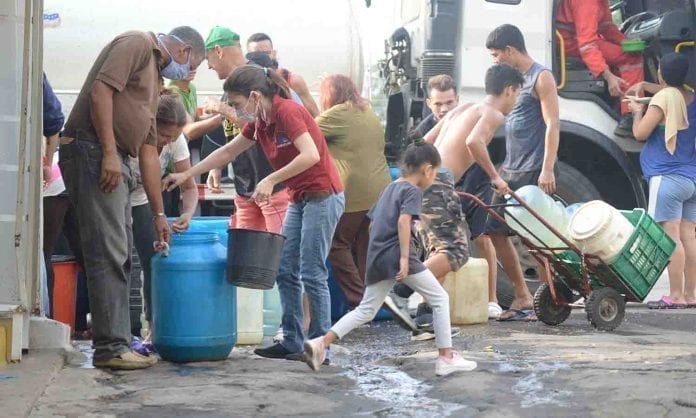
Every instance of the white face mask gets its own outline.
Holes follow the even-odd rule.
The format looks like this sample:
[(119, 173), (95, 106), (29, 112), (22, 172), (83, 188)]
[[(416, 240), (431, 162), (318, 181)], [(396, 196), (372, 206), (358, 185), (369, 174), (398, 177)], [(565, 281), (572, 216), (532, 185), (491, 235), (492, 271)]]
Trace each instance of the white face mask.
[[(172, 80), (182, 80), (186, 79), (191, 69), (190, 61), (191, 57), (191, 53), (189, 50), (187, 63), (181, 64), (175, 61), (174, 57), (160, 38), (164, 35), (161, 35), (158, 37), (159, 43), (170, 56), (170, 60), (169, 64), (160, 70), (162, 77)], [(186, 44), (182, 40), (175, 36), (171, 35), (170, 36), (182, 44)]]
[(251, 123), (255, 122), (257, 117), (256, 112), (249, 112), (245, 109), (249, 104), (251, 100), (251, 95), (247, 101), (246, 105), (242, 108), (236, 108), (235, 110), (237, 118), (240, 122), (247, 123)]

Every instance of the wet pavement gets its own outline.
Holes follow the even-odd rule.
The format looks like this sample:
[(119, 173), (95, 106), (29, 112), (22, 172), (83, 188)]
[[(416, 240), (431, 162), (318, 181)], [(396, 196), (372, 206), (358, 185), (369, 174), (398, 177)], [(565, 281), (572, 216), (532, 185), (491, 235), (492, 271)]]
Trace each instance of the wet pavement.
[(434, 375), (435, 348), (432, 342), (410, 342), (410, 335), (391, 322), (373, 323), (355, 331), (333, 349), (332, 365), (314, 374), (303, 363), (254, 357), (251, 347), (235, 348), (228, 361), (179, 365), (162, 361), (148, 371), (110, 373), (82, 368), (85, 358), (75, 353), (36, 403), (32, 416), (211, 416), (318, 416), (507, 417), (574, 416), (651, 417), (655, 416), (684, 417), (696, 416), (696, 310), (654, 312), (640, 307), (629, 307), (623, 324), (613, 333), (595, 331), (586, 320), (583, 310), (576, 310), (568, 321), (556, 328), (537, 323), (499, 323), (462, 327), (462, 334), (454, 338), (454, 344), (465, 356), (480, 363), (476, 371), (439, 378)]

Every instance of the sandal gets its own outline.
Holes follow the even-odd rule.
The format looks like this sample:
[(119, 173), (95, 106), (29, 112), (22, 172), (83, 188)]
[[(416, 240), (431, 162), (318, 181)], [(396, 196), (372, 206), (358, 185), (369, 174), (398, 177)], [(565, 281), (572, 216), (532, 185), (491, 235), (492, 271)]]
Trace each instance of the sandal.
[(648, 309), (658, 310), (669, 309), (685, 309), (689, 306), (685, 303), (676, 303), (671, 300), (668, 296), (663, 296), (662, 298), (656, 301), (651, 301), (647, 303)]
[(501, 314), (497, 321), (502, 322), (533, 322), (537, 320), (536, 315), (533, 309), (529, 309), (523, 310), (511, 308)]

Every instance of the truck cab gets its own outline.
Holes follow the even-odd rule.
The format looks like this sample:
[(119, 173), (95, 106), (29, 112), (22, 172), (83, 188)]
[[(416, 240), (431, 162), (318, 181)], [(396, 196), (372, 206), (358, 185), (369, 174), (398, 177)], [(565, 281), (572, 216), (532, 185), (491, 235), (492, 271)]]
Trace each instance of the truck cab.
[[(595, 79), (581, 60), (565, 56), (561, 38), (555, 23), (556, 9), (562, 0), (401, 0), (402, 27), (396, 28), (386, 43), (386, 57), (381, 64), (388, 99), (386, 136), (388, 157), (395, 162), (406, 143), (406, 133), (430, 112), (425, 105), (427, 79), (438, 74), (449, 74), (455, 79), (462, 102), (478, 101), (484, 97), (484, 73), (493, 62), (485, 45), (486, 37), (495, 27), (507, 23), (518, 26), (524, 34), (528, 52), (532, 58), (552, 70), (558, 84), (561, 138), (558, 159), (557, 198), (569, 204), (596, 199), (601, 199), (620, 209), (647, 207), (647, 186), (640, 171), (639, 158), (642, 144), (632, 139), (617, 137), (613, 134), (619, 118), (618, 101), (609, 96), (604, 79)], [(696, 38), (696, 0), (611, 0), (610, 5), (614, 21), (628, 38), (645, 40), (644, 63), (646, 81), (656, 82), (658, 59), (667, 52), (676, 51), (689, 54), (691, 60), (690, 85), (696, 85), (696, 54), (693, 49)], [(520, 248), (523, 270), (532, 290), (539, 280), (534, 262), (524, 249)], [(501, 163), (505, 155), (504, 132), (501, 128), (488, 149), (494, 162)], [(511, 290), (503, 271), (499, 271), (499, 295), (502, 305), (510, 301)]]

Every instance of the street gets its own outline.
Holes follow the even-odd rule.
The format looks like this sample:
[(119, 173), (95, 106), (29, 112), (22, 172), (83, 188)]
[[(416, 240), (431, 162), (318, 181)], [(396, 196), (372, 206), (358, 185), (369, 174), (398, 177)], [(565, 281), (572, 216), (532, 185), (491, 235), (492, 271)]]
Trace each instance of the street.
[(236, 348), (226, 362), (178, 365), (163, 361), (148, 371), (110, 373), (78, 367), (85, 362), (78, 356), (69, 356), (69, 364), (62, 369), (35, 403), (31, 416), (255, 416), (430, 416), (534, 417), (545, 416), (680, 417), (693, 416), (696, 411), (696, 356), (693, 348), (696, 341), (696, 310), (654, 312), (636, 304), (628, 308), (625, 321), (614, 333), (593, 331), (582, 310), (576, 310), (567, 322), (555, 328), (539, 323), (497, 323), (462, 328), (462, 334), (454, 338), (454, 347), (480, 364), (476, 371), (436, 379), (434, 372), (435, 349), (432, 342), (411, 342), (408, 334), (392, 322), (376, 322), (357, 330), (333, 349), (332, 365), (314, 374), (305, 364), (281, 360), (267, 360), (253, 356), (251, 348)]

